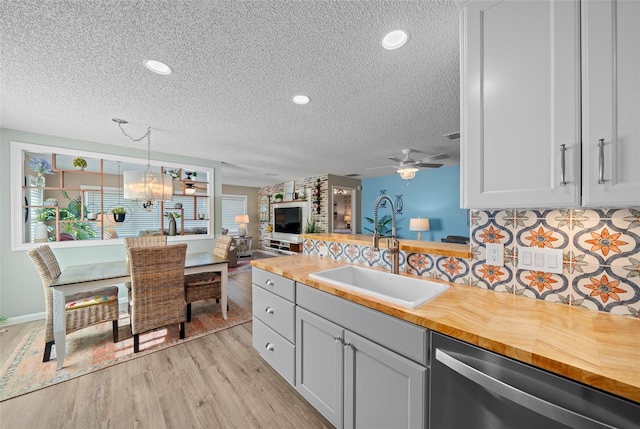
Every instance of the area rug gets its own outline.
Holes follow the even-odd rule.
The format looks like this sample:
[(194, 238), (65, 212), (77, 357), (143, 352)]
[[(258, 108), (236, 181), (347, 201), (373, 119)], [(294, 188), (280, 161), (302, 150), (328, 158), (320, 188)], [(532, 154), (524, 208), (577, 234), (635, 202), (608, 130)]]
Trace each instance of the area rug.
[(0, 371), (0, 402), (99, 370), (216, 332), (251, 320), (251, 314), (230, 300), (227, 321), (222, 318), (220, 307), (212, 300), (192, 303), (192, 321), (186, 324), (185, 339), (179, 340), (179, 325), (162, 328), (140, 335), (140, 353), (133, 354), (133, 338), (131, 334), (128, 313), (121, 314), (119, 321), (119, 342), (113, 343), (111, 323), (104, 323), (83, 329), (67, 335), (67, 353), (63, 368), (56, 372), (55, 347), (49, 362), (43, 363), (42, 359), (44, 347), (44, 327), (37, 327), (28, 331)]

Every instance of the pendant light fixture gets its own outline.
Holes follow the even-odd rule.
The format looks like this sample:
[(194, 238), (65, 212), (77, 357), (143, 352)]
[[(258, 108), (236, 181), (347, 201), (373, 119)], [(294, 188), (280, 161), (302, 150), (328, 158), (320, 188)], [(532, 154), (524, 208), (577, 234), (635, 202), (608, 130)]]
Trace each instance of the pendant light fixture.
[(150, 143), (151, 127), (147, 128), (147, 132), (139, 138), (135, 139), (127, 134), (122, 126), (129, 122), (122, 119), (113, 118), (112, 120), (117, 123), (122, 133), (134, 142), (140, 141), (146, 138), (148, 155), (146, 171), (124, 171), (124, 199), (139, 201), (147, 212), (151, 212), (154, 206), (158, 201), (165, 200), (171, 200), (173, 193), (173, 183), (171, 177), (165, 174), (159, 173), (155, 173), (151, 170), (150, 157)]

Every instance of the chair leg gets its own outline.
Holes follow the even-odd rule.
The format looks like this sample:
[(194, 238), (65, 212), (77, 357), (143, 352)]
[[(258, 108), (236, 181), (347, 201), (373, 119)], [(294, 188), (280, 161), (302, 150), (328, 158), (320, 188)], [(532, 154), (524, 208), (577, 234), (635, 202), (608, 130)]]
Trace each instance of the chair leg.
[(139, 351), (139, 334), (135, 334), (133, 335), (134, 341), (134, 353), (138, 353)]
[(48, 362), (50, 359), (51, 352), (54, 341), (50, 341), (45, 344), (45, 346), (43, 360), (43, 362)]
[(180, 322), (180, 334), (179, 338), (182, 339), (186, 338), (185, 337), (185, 322)]
[(117, 320), (113, 320), (112, 322), (113, 336), (113, 342), (116, 343), (118, 342), (118, 322)]
[(187, 313), (186, 318), (187, 322), (191, 322), (191, 303), (187, 303), (186, 307), (187, 309)]

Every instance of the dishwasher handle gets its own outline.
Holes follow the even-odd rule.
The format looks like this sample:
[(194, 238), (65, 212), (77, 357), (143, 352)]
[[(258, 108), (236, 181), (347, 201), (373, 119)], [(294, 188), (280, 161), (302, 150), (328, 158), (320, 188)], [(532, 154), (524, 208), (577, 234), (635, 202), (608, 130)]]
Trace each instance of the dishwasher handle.
[(570, 427), (578, 427), (586, 429), (600, 429), (604, 428), (615, 429), (614, 427), (582, 415), (537, 397), (508, 384), (489, 375), (455, 358), (436, 347), (435, 356), (437, 360), (452, 370), (471, 381), (492, 392), (504, 398), (522, 406), (536, 413), (547, 417)]

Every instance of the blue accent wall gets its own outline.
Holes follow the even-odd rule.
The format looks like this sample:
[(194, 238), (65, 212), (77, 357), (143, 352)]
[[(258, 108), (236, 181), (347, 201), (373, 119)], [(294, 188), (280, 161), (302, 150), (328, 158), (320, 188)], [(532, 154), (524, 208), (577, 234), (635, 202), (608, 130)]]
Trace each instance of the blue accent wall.
[[(428, 218), (430, 223), (430, 231), (422, 232), (422, 241), (438, 241), (449, 235), (455, 235), (469, 237), (470, 232), (468, 210), (460, 209), (460, 165), (440, 168), (420, 170), (413, 179), (408, 181), (404, 180), (397, 174), (362, 180), (362, 234), (372, 234), (364, 228), (373, 229), (373, 224), (366, 221), (365, 217), (373, 218), (373, 211), (376, 198), (380, 195), (380, 190), (386, 190), (386, 194), (395, 202), (398, 195), (402, 195), (403, 206), (402, 213), (396, 215), (397, 221), (398, 237), (405, 239), (416, 239), (418, 233), (409, 231), (409, 218), (419, 217)], [(391, 212), (388, 207), (379, 209), (378, 214), (379, 218)]]

